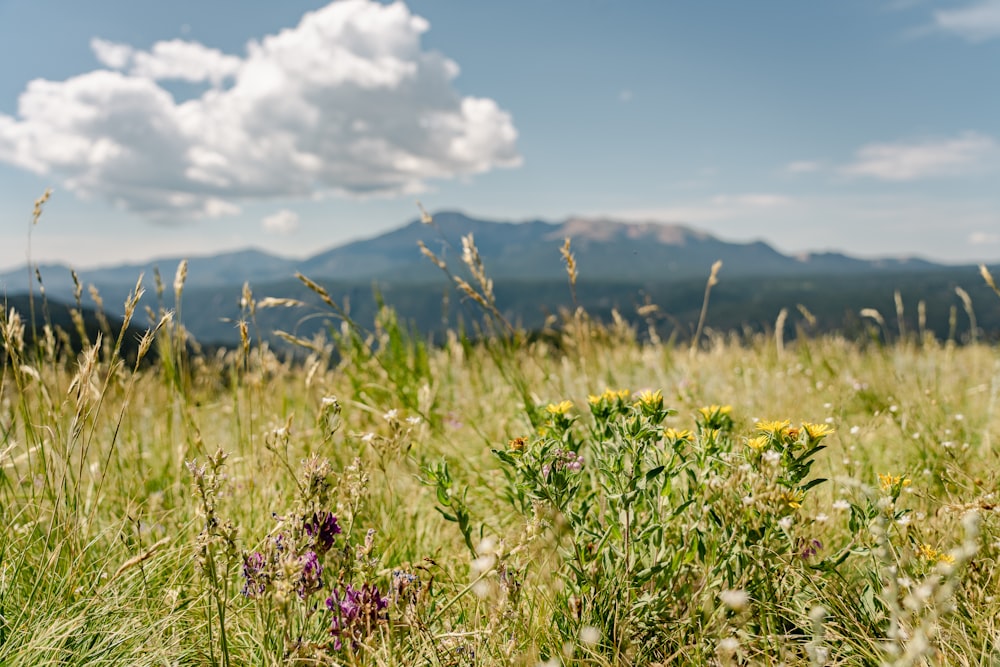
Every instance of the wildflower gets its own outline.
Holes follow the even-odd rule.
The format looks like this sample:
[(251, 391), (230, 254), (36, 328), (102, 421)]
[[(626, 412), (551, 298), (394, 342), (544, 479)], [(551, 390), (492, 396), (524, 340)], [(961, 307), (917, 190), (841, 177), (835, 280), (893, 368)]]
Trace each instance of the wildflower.
[(776, 421), (766, 421), (762, 420), (756, 424), (756, 429), (773, 437), (777, 437), (787, 435), (790, 428), (790, 420)]
[(263, 554), (259, 552), (254, 552), (248, 555), (244, 555), (243, 562), (243, 575), (245, 583), (241, 591), (242, 595), (248, 598), (255, 599), (261, 596), (265, 591), (270, 578), (266, 570), (266, 560)]
[(778, 452), (773, 450), (769, 450), (764, 453), (762, 457), (765, 462), (769, 464), (774, 465), (778, 463), (781, 458), (781, 454)]
[(822, 549), (823, 545), (821, 541), (817, 539), (812, 539), (807, 542), (798, 555), (804, 560), (808, 560), (817, 554), (820, 549)]
[(662, 390), (657, 390), (654, 392), (647, 390), (641, 392), (636, 396), (637, 400), (635, 404), (644, 408), (657, 409), (662, 408), (663, 402)]
[(955, 556), (946, 553), (940, 552), (929, 545), (925, 543), (918, 546), (917, 551), (918, 556), (930, 562), (935, 563), (942, 562), (950, 565), (955, 563)]
[(590, 646), (596, 645), (601, 640), (601, 632), (597, 627), (586, 625), (588, 626), (582, 626), (579, 632), (580, 641), (584, 644)]
[(386, 412), (383, 416), (386, 421), (398, 421), (398, 409), (391, 409)]
[(706, 420), (710, 419), (715, 415), (729, 415), (732, 409), (731, 405), (724, 405), (722, 406), (713, 404), (711, 405), (699, 408), (698, 411)]
[(350, 641), (352, 650), (357, 650), (360, 641), (373, 632), (377, 625), (387, 620), (388, 597), (383, 596), (375, 584), (369, 583), (355, 589), (352, 585), (347, 585), (342, 593), (335, 589), (326, 601), (326, 606), (334, 614), (331, 622), (330, 633), (334, 638), (333, 646), (335, 650), (341, 650), (345, 639)]
[(850, 509), (850, 503), (843, 499), (838, 499), (832, 503), (832, 509), (839, 511), (845, 511)]
[(891, 492), (895, 494), (904, 487), (911, 485), (911, 480), (898, 475), (885, 474), (879, 473), (878, 475), (880, 482), (881, 488), (883, 492)]
[(515, 451), (524, 451), (526, 443), (525, 438), (521, 437), (517, 437), (508, 441), (508, 449)]
[(784, 505), (791, 509), (797, 509), (801, 507), (802, 500), (804, 499), (804, 493), (799, 490), (790, 490), (780, 493), (780, 499)]
[(342, 532), (336, 517), (332, 512), (314, 512), (312, 516), (304, 522), (304, 530), (312, 539), (314, 548), (318, 555), (323, 555), (332, 548), (336, 535)]
[(322, 575), (323, 568), (315, 551), (311, 550), (299, 557), (298, 561), (301, 568), (297, 590), (300, 597), (304, 599), (313, 593), (323, 588)]
[(553, 415), (565, 416), (573, 406), (572, 402), (568, 400), (564, 400), (559, 403), (551, 403), (546, 408), (547, 412)]
[(591, 405), (598, 405), (603, 399), (603, 397), (598, 395), (588, 394), (588, 403)]
[(769, 439), (765, 436), (761, 435), (762, 436), (756, 436), (748, 439), (746, 444), (752, 449), (756, 451), (762, 451), (767, 447), (769, 443)]
[(733, 590), (724, 590), (720, 592), (719, 599), (725, 606), (734, 611), (741, 611), (745, 609), (749, 602), (749, 595), (745, 590), (739, 589)]
[(693, 435), (690, 430), (686, 429), (680, 430), (679, 431), (673, 428), (667, 428), (663, 434), (664, 440), (671, 442), (678, 442), (682, 441), (691, 442), (693, 441)]
[(778, 522), (779, 526), (785, 531), (789, 531), (794, 523), (793, 517), (789, 515), (781, 518)]

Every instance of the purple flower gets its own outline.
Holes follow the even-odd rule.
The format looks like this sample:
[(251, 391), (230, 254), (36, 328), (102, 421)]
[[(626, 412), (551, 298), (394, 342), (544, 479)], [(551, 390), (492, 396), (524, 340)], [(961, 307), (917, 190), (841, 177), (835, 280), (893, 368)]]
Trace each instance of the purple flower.
[(375, 584), (368, 583), (357, 589), (348, 584), (342, 593), (335, 589), (326, 601), (327, 608), (333, 613), (330, 632), (334, 639), (333, 645), (335, 650), (341, 650), (344, 638), (350, 640), (352, 650), (356, 650), (360, 641), (370, 634), (379, 623), (387, 620), (385, 609), (388, 607), (389, 600), (387, 596), (383, 596)]
[(264, 592), (270, 579), (265, 570), (266, 561), (264, 555), (259, 552), (254, 552), (248, 555), (244, 555), (243, 562), (243, 575), (245, 582), (241, 592), (244, 596), (253, 599), (260, 597)]
[(304, 599), (313, 593), (321, 589), (323, 585), (322, 578), (323, 568), (316, 553), (311, 550), (299, 557), (299, 562), (302, 567), (302, 569), (297, 590), (300, 597)]
[(800, 553), (800, 557), (804, 560), (808, 560), (817, 554), (820, 549), (822, 549), (823, 545), (821, 541), (817, 539), (812, 539), (806, 543), (804, 547)]
[(318, 555), (323, 555), (332, 548), (336, 535), (342, 532), (336, 517), (333, 513), (322, 511), (314, 514), (304, 522), (304, 531), (312, 538), (314, 549)]

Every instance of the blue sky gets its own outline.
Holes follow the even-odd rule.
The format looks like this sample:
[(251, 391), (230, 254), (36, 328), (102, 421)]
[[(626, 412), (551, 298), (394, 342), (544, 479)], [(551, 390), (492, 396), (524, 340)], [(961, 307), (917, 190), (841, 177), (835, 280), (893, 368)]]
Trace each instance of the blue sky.
[(60, 260), (81, 267), (169, 255), (196, 255), (252, 246), (295, 257), (393, 228), (416, 216), (417, 198), (430, 210), (457, 209), (490, 219), (601, 217), (686, 223), (731, 240), (764, 239), (786, 252), (837, 249), (863, 256), (918, 255), (949, 262), (1000, 261), (1000, 0), (675, 1), (655, 0), (448, 0), (305, 2), (98, 0), (0, 0), (0, 269), (24, 263), (33, 200), (49, 185), (55, 192), (30, 240), (34, 261)]

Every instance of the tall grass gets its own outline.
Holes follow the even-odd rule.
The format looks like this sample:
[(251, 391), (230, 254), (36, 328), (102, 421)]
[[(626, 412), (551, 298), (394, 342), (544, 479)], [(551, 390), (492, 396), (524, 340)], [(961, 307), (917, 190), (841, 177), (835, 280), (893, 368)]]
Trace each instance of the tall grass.
[[(710, 331), (708, 297), (694, 348), (682, 351), (619, 320), (603, 325), (578, 310), (553, 321), (547, 335), (531, 338), (511, 325), (496, 306), (486, 268), (470, 237), (462, 247), (466, 273), (453, 272), (456, 289), (483, 315), (476, 340), (454, 329), (443, 344), (431, 347), (384, 306), (373, 323), (357, 323), (320, 284), (303, 278), (328, 303), (332, 324), (328, 340), (288, 340), (308, 349), (296, 362), (253, 340), (256, 308), (300, 305), (245, 293), (241, 348), (211, 356), (198, 354), (177, 312), (153, 311), (135, 363), (122, 363), (120, 331), (89, 342), (77, 357), (60, 352), (55, 331), (25, 341), (25, 318), (6, 309), (0, 320), (6, 363), (0, 386), (0, 665), (99, 664), (618, 665), (635, 664), (986, 665), (1000, 661), (998, 612), (997, 431), (1000, 360), (995, 349), (977, 342), (959, 347), (899, 329), (896, 344), (877, 346), (838, 338), (739, 338)], [(140, 307), (141, 283), (126, 305), (127, 322)], [(576, 265), (567, 242), (563, 255), (574, 290)], [(173, 284), (180, 304), (184, 285), (183, 268)], [(882, 315), (869, 313), (888, 337)]]

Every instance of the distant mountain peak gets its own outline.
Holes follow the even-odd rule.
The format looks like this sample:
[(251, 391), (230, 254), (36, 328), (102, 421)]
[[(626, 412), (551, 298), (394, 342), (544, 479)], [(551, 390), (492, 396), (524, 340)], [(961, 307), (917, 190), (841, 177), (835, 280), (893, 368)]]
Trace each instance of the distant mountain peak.
[(715, 239), (710, 234), (681, 224), (652, 222), (628, 222), (606, 218), (571, 217), (554, 231), (551, 236), (569, 237), (575, 239), (603, 242), (614, 240), (646, 240), (665, 245), (683, 246), (692, 240), (704, 241)]

